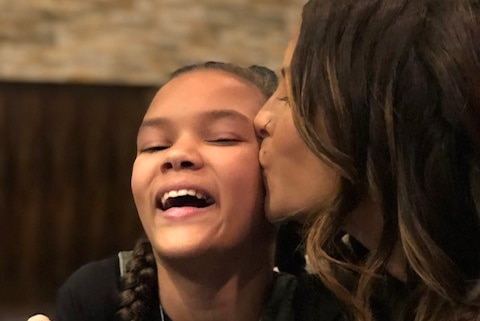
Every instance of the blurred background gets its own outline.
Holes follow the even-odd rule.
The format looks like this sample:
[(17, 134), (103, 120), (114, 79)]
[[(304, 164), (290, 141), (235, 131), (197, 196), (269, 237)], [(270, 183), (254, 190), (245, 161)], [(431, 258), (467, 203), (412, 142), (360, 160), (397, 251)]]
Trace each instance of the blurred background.
[(183, 65), (206, 60), (229, 61), (243, 65), (262, 64), (278, 70), (289, 36), (297, 25), (303, 1), (296, 0), (16, 0), (0, 0), (0, 320), (22, 320), (36, 312), (51, 312), (56, 289), (73, 271), (86, 262), (116, 254), (120, 250), (132, 248), (141, 231), (130, 190), (130, 172), (135, 153), (136, 131), (151, 98), (172, 71)]

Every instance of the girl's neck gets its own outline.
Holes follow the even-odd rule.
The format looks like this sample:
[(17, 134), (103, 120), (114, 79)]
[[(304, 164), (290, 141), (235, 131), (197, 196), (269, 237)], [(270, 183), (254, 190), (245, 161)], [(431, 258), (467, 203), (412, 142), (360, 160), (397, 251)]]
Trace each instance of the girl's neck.
[(214, 321), (218, 320), (249, 321), (258, 321), (261, 315), (264, 302), (270, 288), (273, 276), (273, 265), (268, 253), (259, 249), (257, 253), (263, 253), (263, 257), (252, 253), (251, 257), (245, 256), (224, 254), (219, 257), (202, 257), (186, 260), (173, 260), (157, 259), (160, 301), (164, 311), (175, 321)]

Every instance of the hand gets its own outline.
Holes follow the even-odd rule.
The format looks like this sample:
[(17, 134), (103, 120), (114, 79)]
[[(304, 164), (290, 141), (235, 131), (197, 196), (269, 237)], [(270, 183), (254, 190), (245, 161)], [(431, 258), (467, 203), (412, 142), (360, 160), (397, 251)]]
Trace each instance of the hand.
[(36, 314), (38, 315), (34, 315), (30, 317), (27, 321), (50, 321), (50, 320), (47, 316), (40, 314)]

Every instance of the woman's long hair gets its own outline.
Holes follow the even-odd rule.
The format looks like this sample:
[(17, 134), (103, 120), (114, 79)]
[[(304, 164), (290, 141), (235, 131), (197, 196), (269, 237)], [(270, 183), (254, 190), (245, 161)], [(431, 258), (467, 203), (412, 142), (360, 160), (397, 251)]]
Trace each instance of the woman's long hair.
[[(406, 254), (408, 298), (397, 298), (403, 302), (402, 315), (397, 315), (398, 319), (422, 321), (473, 320), (480, 315), (480, 291), (474, 290), (480, 279), (480, 156), (480, 25), (478, 0), (310, 0), (304, 7), (302, 25), (291, 65), (291, 76), (294, 120), (301, 137), (315, 154), (342, 175), (341, 190), (329, 209), (313, 212), (307, 239), (307, 252), (310, 263), (319, 276), (345, 303), (355, 320), (372, 320), (371, 299), (374, 295), (379, 278), (386, 275), (386, 265), (398, 243)], [(383, 229), (378, 248), (373, 249), (365, 256), (353, 262), (340, 241), (347, 216), (367, 199), (372, 200), (383, 216)]]
[[(153, 320), (154, 315), (158, 312), (159, 306), (159, 300), (157, 270), (154, 256), (151, 245), (148, 240), (142, 239), (137, 244), (133, 251), (133, 256), (131, 260), (127, 265), (126, 273), (122, 278), (120, 287), (119, 304), (119, 308), (116, 316), (119, 321), (132, 321)], [(219, 70), (239, 77), (252, 83), (263, 93), (265, 100), (272, 95), (276, 88), (278, 83), (277, 77), (273, 71), (265, 67), (256, 65), (245, 68), (230, 63), (216, 62), (208, 62), (187, 66), (179, 69), (172, 74), (171, 79), (183, 74), (197, 70)]]

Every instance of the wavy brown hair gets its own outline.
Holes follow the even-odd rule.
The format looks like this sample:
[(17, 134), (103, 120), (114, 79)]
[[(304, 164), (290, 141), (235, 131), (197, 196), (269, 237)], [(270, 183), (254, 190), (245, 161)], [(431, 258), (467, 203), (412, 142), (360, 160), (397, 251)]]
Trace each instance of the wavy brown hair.
[[(402, 313), (395, 315), (400, 320), (433, 321), (480, 320), (480, 291), (474, 291), (480, 280), (480, 61), (479, 2), (473, 0), (311, 0), (304, 7), (301, 29), (291, 64), (291, 74), (294, 120), (299, 133), (310, 149), (321, 159), (339, 171), (342, 176), (340, 192), (329, 208), (313, 211), (307, 239), (307, 254), (316, 273), (345, 303), (351, 316), (356, 320), (367, 321), (373, 318), (370, 303), (396, 245), (400, 244), (408, 261), (406, 285), (409, 295), (393, 299), (402, 302)], [(383, 215), (383, 229), (378, 248), (371, 249), (366, 256), (353, 260), (340, 241), (347, 216), (367, 199), (373, 200)]]
[[(126, 273), (122, 278), (120, 286), (119, 303), (119, 308), (116, 315), (118, 321), (132, 321), (153, 320), (159, 309), (158, 281), (156, 264), (151, 245), (147, 240), (141, 239), (134, 248), (132, 258), (127, 265)], [(197, 70), (219, 70), (239, 77), (252, 83), (263, 93), (265, 100), (272, 95), (276, 88), (278, 83), (277, 77), (273, 71), (265, 67), (254, 65), (246, 68), (228, 63), (210, 61), (203, 63), (191, 65), (179, 69), (172, 74), (170, 78), (171, 79), (183, 74)]]

